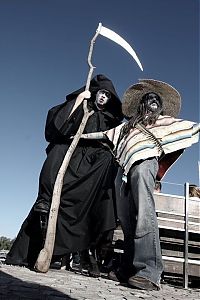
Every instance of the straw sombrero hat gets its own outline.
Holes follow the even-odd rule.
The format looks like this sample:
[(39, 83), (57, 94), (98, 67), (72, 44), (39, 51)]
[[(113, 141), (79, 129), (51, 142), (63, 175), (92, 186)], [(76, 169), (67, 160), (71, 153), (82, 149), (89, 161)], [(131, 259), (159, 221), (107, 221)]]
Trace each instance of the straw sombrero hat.
[(123, 96), (122, 101), (122, 109), (124, 116), (129, 118), (136, 114), (140, 102), (142, 98), (146, 93), (153, 92), (159, 95), (162, 100), (163, 104), (163, 115), (168, 115), (172, 117), (177, 117), (180, 111), (181, 105), (181, 97), (178, 91), (170, 85), (164, 82), (151, 79), (140, 79), (138, 83), (131, 86), (126, 90)]

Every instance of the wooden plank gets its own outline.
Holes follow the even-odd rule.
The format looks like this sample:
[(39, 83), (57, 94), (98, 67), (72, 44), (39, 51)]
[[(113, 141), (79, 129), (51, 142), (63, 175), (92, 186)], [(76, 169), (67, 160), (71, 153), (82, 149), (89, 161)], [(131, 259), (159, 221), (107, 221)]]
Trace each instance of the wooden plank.
[[(184, 215), (184, 197), (180, 196), (171, 195), (159, 193), (154, 193), (155, 204), (156, 206), (156, 210), (161, 211), (163, 211), (176, 214), (180, 214)], [(195, 199), (189, 199), (189, 216), (195, 216), (199, 218), (200, 218), (200, 201)]]
[[(185, 223), (184, 221), (170, 218), (157, 217), (158, 221), (159, 228), (166, 228), (183, 231), (185, 230), (184, 227)], [(194, 222), (189, 222), (188, 224), (188, 228), (189, 232), (193, 232), (199, 234), (200, 234), (200, 223)]]
[[(174, 258), (163, 256), (164, 268), (164, 272), (168, 273), (179, 274), (183, 275), (183, 266), (184, 260), (180, 258)], [(188, 275), (191, 276), (200, 277), (200, 261), (192, 260), (189, 259), (188, 262)]]

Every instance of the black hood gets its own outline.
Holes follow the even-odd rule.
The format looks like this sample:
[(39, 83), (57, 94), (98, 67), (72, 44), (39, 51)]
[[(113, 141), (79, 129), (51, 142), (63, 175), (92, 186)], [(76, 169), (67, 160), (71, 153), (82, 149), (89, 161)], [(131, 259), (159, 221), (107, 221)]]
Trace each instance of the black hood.
[[(99, 90), (104, 89), (108, 90), (111, 94), (111, 98), (108, 102), (105, 107), (105, 110), (109, 112), (115, 117), (117, 117), (120, 122), (123, 118), (123, 116), (121, 106), (121, 102), (117, 94), (113, 84), (111, 80), (106, 77), (105, 75), (99, 74), (98, 74), (91, 80), (89, 89), (91, 93), (91, 100), (95, 102), (95, 96), (96, 94)], [(79, 89), (73, 92), (66, 96), (66, 100), (68, 101), (72, 100), (78, 96), (79, 94), (85, 90), (85, 86), (84, 86)]]

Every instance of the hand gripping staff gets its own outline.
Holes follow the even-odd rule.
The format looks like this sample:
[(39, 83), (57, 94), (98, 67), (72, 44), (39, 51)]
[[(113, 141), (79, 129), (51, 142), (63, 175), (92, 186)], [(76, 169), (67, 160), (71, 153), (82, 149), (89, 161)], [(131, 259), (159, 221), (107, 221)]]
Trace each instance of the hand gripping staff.
[[(87, 105), (87, 101), (85, 98), (83, 101), (84, 115), (78, 130), (64, 158), (61, 166), (58, 172), (54, 186), (52, 198), (51, 206), (49, 214), (48, 224), (44, 246), (44, 248), (40, 251), (39, 255), (35, 264), (35, 269), (39, 272), (45, 273), (48, 271), (52, 257), (54, 246), (56, 230), (56, 226), (58, 213), (60, 203), (60, 199), (63, 183), (63, 179), (72, 155), (76, 147), (83, 132), (88, 119), (95, 111), (88, 111)], [(96, 39), (99, 34), (115, 42), (121, 46), (131, 55), (138, 65), (143, 72), (143, 68), (134, 50), (123, 38), (113, 31), (103, 26), (100, 22), (99, 25), (94, 36), (91, 41), (90, 46), (88, 57), (89, 72), (88, 75), (85, 90), (89, 90), (90, 81), (95, 67), (92, 65), (91, 60), (94, 44)]]

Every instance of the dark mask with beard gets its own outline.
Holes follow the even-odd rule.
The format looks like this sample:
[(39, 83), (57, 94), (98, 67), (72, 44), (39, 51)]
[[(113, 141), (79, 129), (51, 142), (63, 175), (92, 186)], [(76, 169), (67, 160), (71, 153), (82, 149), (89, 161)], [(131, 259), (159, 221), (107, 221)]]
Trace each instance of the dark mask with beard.
[(121, 132), (120, 136), (119, 141), (126, 135), (129, 133), (130, 129), (134, 127), (135, 125), (139, 123), (145, 126), (149, 125), (153, 125), (156, 121), (158, 119), (159, 115), (162, 115), (163, 109), (162, 99), (160, 98), (158, 94), (151, 92), (145, 94), (142, 98), (138, 107), (137, 114), (131, 118), (129, 120), (127, 124), (125, 124)]
[(147, 125), (151, 125), (155, 123), (155, 122), (162, 113), (163, 109), (162, 101), (160, 97), (155, 93), (150, 92), (150, 93), (145, 94), (142, 98), (142, 99), (138, 108), (138, 116), (140, 120), (137, 120), (142, 123), (146, 126)]

